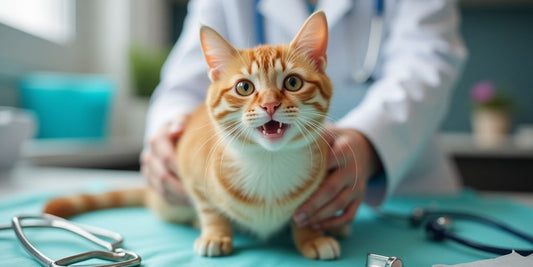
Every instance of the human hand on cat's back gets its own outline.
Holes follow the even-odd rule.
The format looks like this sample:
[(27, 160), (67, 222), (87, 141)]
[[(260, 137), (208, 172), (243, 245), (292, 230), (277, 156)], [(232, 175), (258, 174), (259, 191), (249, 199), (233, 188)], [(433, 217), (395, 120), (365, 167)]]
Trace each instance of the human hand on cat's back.
[(342, 128), (329, 124), (323, 137), (330, 144), (330, 151), (328, 159), (328, 172), (327, 176), (315, 193), (296, 210), (294, 217), (295, 222), (300, 226), (310, 226), (316, 229), (330, 229), (350, 223), (353, 219), (363, 199), (366, 188), (367, 180), (377, 171), (380, 166), (380, 162), (376, 152), (370, 141), (361, 133), (355, 129)]
[(170, 122), (162, 126), (149, 140), (144, 150), (141, 155), (141, 172), (147, 179), (151, 187), (158, 191), (169, 203), (176, 204), (189, 204), (187, 195), (180, 180), (177, 175), (176, 156), (176, 144), (183, 131), (184, 126), (188, 119), (188, 115), (179, 115)]

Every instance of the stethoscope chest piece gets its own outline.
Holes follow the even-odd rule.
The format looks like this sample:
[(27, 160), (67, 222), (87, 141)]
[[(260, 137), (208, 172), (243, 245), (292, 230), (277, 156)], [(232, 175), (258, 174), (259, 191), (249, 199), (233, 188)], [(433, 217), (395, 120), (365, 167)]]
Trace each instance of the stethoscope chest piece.
[(401, 259), (397, 257), (393, 257), (385, 256), (371, 253), (367, 253), (367, 261), (365, 266), (368, 267), (402, 267), (403, 263)]
[(426, 232), (426, 236), (431, 239), (437, 241), (441, 241), (445, 239), (446, 237), (446, 233), (451, 230), (452, 219), (449, 217), (442, 216), (427, 222), (425, 228)]

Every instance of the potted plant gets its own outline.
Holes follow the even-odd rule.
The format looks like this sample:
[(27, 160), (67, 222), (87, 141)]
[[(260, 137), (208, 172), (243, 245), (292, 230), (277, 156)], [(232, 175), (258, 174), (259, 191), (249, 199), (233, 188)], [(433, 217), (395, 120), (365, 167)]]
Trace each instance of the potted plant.
[(130, 67), (130, 71), (132, 79), (132, 83), (135, 95), (146, 98), (149, 98), (160, 81), (160, 71), (170, 51), (169, 49), (149, 49), (139, 45), (131, 46), (129, 53)]
[(128, 116), (130, 116), (130, 121), (134, 122), (128, 131), (130, 136), (135, 140), (140, 140), (141, 142), (144, 135), (144, 123), (137, 123), (145, 121), (149, 106), (149, 99), (160, 80), (160, 75), (161, 69), (171, 49), (148, 48), (141, 45), (133, 45), (129, 51), (129, 57), (131, 84), (132, 85), (134, 94), (130, 101), (128, 108)]
[(513, 103), (511, 98), (497, 89), (491, 81), (480, 81), (473, 86), (471, 90), (471, 95), (473, 107), (472, 118), (472, 124), (474, 140), (478, 146), (487, 148), (501, 146), (507, 138), (510, 128)]

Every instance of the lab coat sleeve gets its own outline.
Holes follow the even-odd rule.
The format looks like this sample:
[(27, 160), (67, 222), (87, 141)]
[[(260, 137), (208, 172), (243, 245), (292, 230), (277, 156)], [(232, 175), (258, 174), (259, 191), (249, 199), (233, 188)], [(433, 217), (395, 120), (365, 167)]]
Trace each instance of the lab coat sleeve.
[(172, 50), (163, 67), (161, 73), (161, 80), (153, 94), (151, 100), (150, 107), (148, 111), (145, 135), (145, 141), (149, 139), (158, 129), (178, 115), (183, 114), (188, 114), (194, 111), (204, 99), (209, 82), (207, 74), (207, 66), (202, 51), (199, 36), (199, 29), (202, 24), (211, 26), (224, 36), (226, 31), (221, 1), (209, 0), (192, 0), (188, 6), (188, 14), (185, 20), (183, 31), (178, 41)]
[(382, 190), (374, 190), (375, 194), (366, 199), (369, 204), (378, 205), (389, 195), (393, 193), (408, 171), (416, 162), (419, 154), (438, 129), (445, 115), (453, 86), (466, 56), (466, 51), (459, 33), (459, 17), (456, 0), (408, 0), (398, 1), (388, 25), (388, 32), (383, 44), (380, 73), (376, 81), (369, 89), (367, 94), (361, 103), (338, 122), (339, 126), (355, 129), (363, 133), (373, 144), (382, 162), (387, 183), (381, 183)]

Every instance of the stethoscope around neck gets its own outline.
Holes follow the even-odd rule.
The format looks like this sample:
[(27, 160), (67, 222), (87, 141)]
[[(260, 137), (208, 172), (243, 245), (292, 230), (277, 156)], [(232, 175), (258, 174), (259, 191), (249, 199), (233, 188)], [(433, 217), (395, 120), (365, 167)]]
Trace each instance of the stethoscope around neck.
[[(365, 57), (362, 65), (359, 65), (353, 73), (352, 77), (354, 81), (361, 84), (371, 82), (375, 71), (381, 49), (384, 27), (384, 11), (385, 5), (384, 0), (375, 0), (373, 14), (371, 21)], [(256, 44), (265, 44), (264, 19), (258, 8), (258, 4), (260, 0), (255, 0), (254, 8), (256, 31)]]

